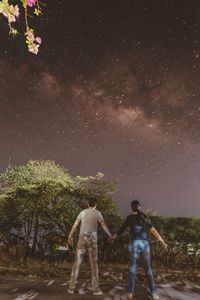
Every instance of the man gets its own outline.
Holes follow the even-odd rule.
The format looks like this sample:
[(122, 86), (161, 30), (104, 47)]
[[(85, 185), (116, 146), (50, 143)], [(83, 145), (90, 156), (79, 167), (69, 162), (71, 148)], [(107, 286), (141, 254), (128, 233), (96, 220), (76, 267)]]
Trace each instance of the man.
[(99, 287), (98, 261), (98, 256), (97, 233), (97, 226), (99, 222), (110, 239), (112, 236), (108, 228), (105, 223), (102, 215), (96, 208), (97, 204), (95, 199), (91, 198), (88, 203), (89, 208), (85, 209), (81, 211), (72, 227), (71, 231), (68, 238), (68, 244), (72, 246), (73, 244), (73, 235), (76, 229), (80, 222), (81, 222), (80, 232), (76, 250), (75, 259), (71, 274), (70, 285), (67, 293), (73, 294), (74, 292), (80, 267), (86, 250), (88, 250), (91, 267), (92, 283), (92, 287), (93, 295), (102, 295), (102, 292)]

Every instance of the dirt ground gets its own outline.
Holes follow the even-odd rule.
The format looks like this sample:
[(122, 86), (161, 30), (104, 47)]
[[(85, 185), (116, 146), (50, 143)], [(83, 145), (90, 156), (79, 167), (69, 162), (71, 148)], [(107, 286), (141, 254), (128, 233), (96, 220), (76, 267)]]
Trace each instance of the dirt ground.
[[(92, 296), (90, 289), (90, 280), (80, 280), (75, 295), (68, 295), (67, 290), (69, 282), (60, 279), (50, 278), (51, 279), (34, 278), (30, 276), (26, 277), (17, 277), (13, 278), (4, 276), (0, 278), (0, 300), (29, 300), (33, 299), (38, 300), (62, 300), (66, 299), (73, 300), (91, 300), (95, 299), (104, 300), (119, 300), (126, 299), (126, 283), (119, 283), (112, 281), (101, 281), (100, 285), (103, 292), (103, 296)], [(200, 300), (200, 286), (190, 284), (186, 285), (175, 283), (158, 284), (158, 292), (161, 300)], [(150, 300), (151, 298), (145, 285), (140, 282), (136, 287), (136, 299), (141, 300)]]

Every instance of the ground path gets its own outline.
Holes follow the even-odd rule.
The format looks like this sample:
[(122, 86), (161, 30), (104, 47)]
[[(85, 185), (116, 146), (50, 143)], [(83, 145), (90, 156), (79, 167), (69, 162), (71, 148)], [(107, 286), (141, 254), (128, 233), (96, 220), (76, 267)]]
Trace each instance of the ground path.
[[(101, 288), (104, 293), (102, 296), (93, 296), (89, 290), (90, 282), (89, 280), (84, 281), (80, 281), (76, 294), (72, 295), (68, 295), (67, 292), (68, 282), (58, 279), (51, 278), (47, 280), (45, 279), (26, 277), (26, 278), (19, 277), (13, 278), (0, 277), (0, 300), (62, 300), (66, 299), (73, 300), (91, 300), (95, 299), (104, 300), (126, 300), (126, 287), (124, 283), (116, 284), (116, 282), (101, 282)], [(183, 285), (172, 283), (174, 284), (158, 284), (158, 290), (161, 300), (200, 300), (200, 287), (193, 285)], [(143, 284), (137, 285), (137, 300), (149, 300), (151, 299), (146, 288)]]

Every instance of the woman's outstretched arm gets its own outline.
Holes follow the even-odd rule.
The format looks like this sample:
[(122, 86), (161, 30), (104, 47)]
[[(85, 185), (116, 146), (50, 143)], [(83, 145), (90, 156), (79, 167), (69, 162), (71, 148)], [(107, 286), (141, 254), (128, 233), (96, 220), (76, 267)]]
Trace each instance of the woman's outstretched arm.
[(150, 227), (150, 233), (159, 241), (160, 241), (165, 249), (166, 251), (168, 246), (167, 245), (158, 232), (153, 226), (151, 229)]

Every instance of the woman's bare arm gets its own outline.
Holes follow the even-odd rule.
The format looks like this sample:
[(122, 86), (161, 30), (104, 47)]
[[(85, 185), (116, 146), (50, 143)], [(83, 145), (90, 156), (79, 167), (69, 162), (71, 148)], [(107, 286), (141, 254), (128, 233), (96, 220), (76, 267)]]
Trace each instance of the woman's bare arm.
[(154, 227), (153, 226), (150, 230), (150, 233), (158, 240), (162, 243), (163, 247), (167, 250), (167, 245), (164, 241), (160, 235)]

